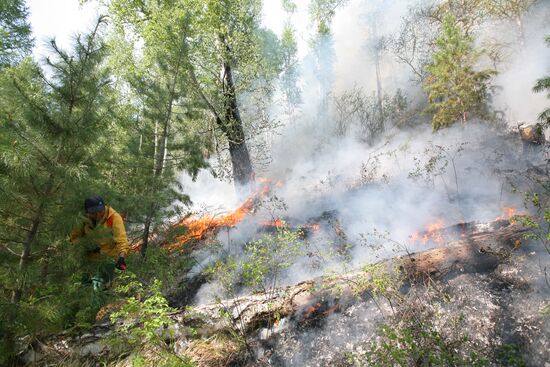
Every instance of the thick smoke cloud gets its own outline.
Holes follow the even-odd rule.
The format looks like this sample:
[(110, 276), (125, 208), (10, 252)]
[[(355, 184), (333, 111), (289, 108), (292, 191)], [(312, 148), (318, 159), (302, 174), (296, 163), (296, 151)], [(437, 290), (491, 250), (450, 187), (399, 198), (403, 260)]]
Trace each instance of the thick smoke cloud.
[[(479, 121), (453, 127), (434, 134), (425, 117), (418, 118), (418, 125), (405, 129), (390, 128), (371, 145), (358, 138), (353, 128), (344, 136), (336, 136), (334, 128), (335, 115), (330, 105), (330, 97), (358, 87), (370, 94), (376, 90), (376, 79), (371, 48), (367, 47), (372, 33), (373, 16), (379, 17), (376, 24), (379, 37), (391, 35), (398, 31), (401, 17), (414, 2), (367, 2), (355, 0), (334, 15), (332, 41), (322, 44), (331, 50), (312, 50), (304, 56), (299, 83), (302, 87), (303, 103), (299, 106), (300, 112), (283, 126), (271, 148), (272, 164), (262, 174), (274, 181), (282, 179), (284, 186), (272, 192), (287, 205), (287, 210), (260, 210), (237, 227), (219, 235), (220, 242), (238, 256), (243, 243), (258, 236), (258, 223), (274, 215), (291, 219), (294, 226), (302, 225), (326, 212), (334, 213), (349, 245), (347, 263), (337, 256), (327, 259), (323, 267), (312, 268), (308, 266), (309, 258), (297, 259), (280, 284), (289, 284), (331, 271), (337, 271), (398, 254), (422, 250), (438, 244), (411, 241), (410, 236), (436, 221), (449, 225), (463, 222), (495, 220), (507, 206), (522, 209), (522, 199), (511, 192), (509, 172), (520, 172), (537, 160), (523, 154), (517, 137), (504, 129)], [(550, 33), (550, 27), (542, 16), (550, 8), (545, 2), (526, 18), (526, 48), (515, 45), (494, 82), (500, 87), (493, 101), (493, 109), (504, 110), (508, 126), (515, 126), (517, 120), (533, 122), (549, 102), (542, 95), (534, 95), (531, 90), (535, 80), (550, 72), (550, 50), (543, 44), (543, 36)], [(219, 182), (206, 172), (195, 182), (186, 181), (185, 185), (197, 207), (231, 211), (238, 207), (240, 202), (231, 183)], [(401, 88), (412, 102), (424, 99), (421, 89), (413, 83), (410, 71), (393, 59), (391, 53), (385, 53), (381, 60), (382, 89), (390, 94)], [(333, 224), (324, 226), (309, 239), (320, 253), (334, 252), (335, 243), (343, 240), (335, 237)], [(321, 87), (324, 78), (332, 79), (328, 107), (324, 110), (318, 102), (327, 96)], [(197, 302), (206, 302), (220, 289), (209, 284), (199, 295)], [(322, 75), (311, 69), (322, 61), (314, 59), (320, 55), (332, 55)], [(281, 107), (274, 105), (271, 113), (285, 122)], [(372, 232), (384, 233), (396, 243), (374, 238)], [(480, 27), (479, 38), (487, 38), (491, 29)], [(502, 31), (499, 35), (509, 43), (512, 36)], [(384, 245), (375, 251), (372, 245), (378, 242)], [(509, 24), (493, 25), (511, 28)]]

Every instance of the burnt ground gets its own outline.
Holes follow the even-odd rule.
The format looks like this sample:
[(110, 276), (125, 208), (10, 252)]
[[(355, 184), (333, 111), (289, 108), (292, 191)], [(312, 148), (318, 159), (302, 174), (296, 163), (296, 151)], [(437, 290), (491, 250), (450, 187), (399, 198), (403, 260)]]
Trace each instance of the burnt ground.
[(367, 353), (373, 342), (380, 339), (377, 332), (383, 323), (396, 328), (406, 325), (405, 312), (418, 312), (417, 318), (427, 319), (458, 355), (469, 356), (476, 354), (485, 358), (490, 366), (550, 366), (550, 286), (544, 279), (542, 264), (549, 263), (550, 256), (537, 243), (532, 243), (519, 251), (507, 261), (488, 273), (459, 274), (451, 279), (425, 284), (417, 284), (411, 287), (403, 299), (405, 310), (394, 302), (393, 306), (383, 297), (376, 297), (376, 303), (368, 297), (344, 310), (337, 310), (325, 318), (314, 318), (313, 322), (303, 323), (284, 319), (269, 338), (259, 334), (254, 341), (256, 357), (246, 366), (331, 366), (336, 367), (367, 366)]

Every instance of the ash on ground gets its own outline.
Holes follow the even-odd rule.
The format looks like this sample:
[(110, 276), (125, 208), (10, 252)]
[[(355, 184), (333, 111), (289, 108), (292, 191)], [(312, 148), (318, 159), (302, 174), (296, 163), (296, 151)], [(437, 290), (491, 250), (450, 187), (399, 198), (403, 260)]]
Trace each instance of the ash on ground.
[[(418, 360), (404, 365), (433, 365), (422, 359), (422, 348), (448, 353), (457, 361), (466, 361), (491, 366), (550, 366), (550, 286), (544, 278), (544, 264), (550, 264), (550, 255), (534, 243), (487, 274), (460, 274), (454, 278), (443, 281), (412, 285), (404, 295), (387, 297), (381, 296), (368, 297), (346, 309), (308, 323), (300, 323), (295, 320), (283, 320), (282, 325), (268, 334), (265, 330), (255, 337), (254, 342), (256, 356), (247, 366), (321, 366), (344, 367), (378, 365), (386, 365), (380, 360), (376, 363), (377, 354), (390, 353), (393, 336), (401, 349), (407, 349), (406, 334), (413, 338), (412, 343), (417, 343)], [(431, 331), (431, 335), (414, 335), (416, 322)], [(382, 325), (389, 326), (384, 335)]]

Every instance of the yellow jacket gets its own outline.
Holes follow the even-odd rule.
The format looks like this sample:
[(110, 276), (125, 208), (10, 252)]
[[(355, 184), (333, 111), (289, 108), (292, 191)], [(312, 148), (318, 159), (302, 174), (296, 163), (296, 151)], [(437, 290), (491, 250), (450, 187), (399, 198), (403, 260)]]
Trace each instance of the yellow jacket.
[(128, 254), (129, 250), (129, 245), (123, 220), (120, 214), (116, 212), (112, 207), (106, 205), (105, 214), (95, 225), (91, 220), (86, 220), (83, 225), (74, 229), (71, 233), (70, 238), (71, 242), (75, 242), (85, 236), (96, 242), (100, 249), (100, 253), (111, 257), (117, 260), (120, 253)]

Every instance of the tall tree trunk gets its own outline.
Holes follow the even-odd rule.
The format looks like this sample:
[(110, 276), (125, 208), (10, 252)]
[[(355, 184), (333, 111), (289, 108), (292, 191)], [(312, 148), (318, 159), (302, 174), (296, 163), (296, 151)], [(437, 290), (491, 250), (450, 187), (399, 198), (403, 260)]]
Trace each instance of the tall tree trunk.
[(157, 168), (156, 161), (158, 153), (158, 140), (159, 142), (158, 135), (158, 121), (155, 121), (154, 129), (154, 133), (153, 137), (154, 141), (153, 162), (153, 168), (152, 172), (154, 176), (156, 172), (156, 166)]
[(22, 293), (24, 282), (24, 273), (30, 261), (32, 245), (36, 237), (41, 220), (43, 208), (43, 205), (41, 204), (31, 223), (31, 225), (27, 235), (27, 237), (23, 245), (23, 250), (20, 257), (19, 266), (19, 271), (20, 277), (17, 283), (17, 288), (13, 291), (12, 296), (11, 303), (16, 304), (20, 301)]
[[(52, 173), (50, 176), (45, 187), (44, 191), (40, 192), (37, 191), (40, 203), (32, 220), (24, 243), (23, 244), (23, 250), (20, 257), (19, 266), (19, 271), (21, 278), (19, 279), (17, 289), (12, 294), (12, 298), (11, 300), (12, 304), (17, 304), (21, 299), (24, 281), (24, 274), (29, 263), (30, 262), (32, 246), (37, 236), (38, 230), (43, 218), (46, 201), (51, 194), (54, 186), (54, 177)], [(56, 155), (55, 162), (59, 161), (60, 150), (58, 150)]]
[[(214, 116), (216, 124), (224, 134), (229, 143), (229, 149), (232, 165), (233, 178), (237, 187), (245, 186), (254, 180), (254, 173), (245, 137), (243, 123), (238, 106), (234, 80), (230, 63), (226, 59), (222, 63), (221, 71), (223, 83), (222, 90), (225, 110), (222, 115), (204, 93), (191, 64), (188, 70), (190, 78), (195, 85), (196, 90), (200, 97), (206, 104)], [(224, 38), (220, 35), (220, 41), (224, 46), (225, 50), (229, 55), (230, 47), (226, 43)]]
[[(181, 43), (179, 53), (172, 80), (169, 89), (169, 94), (166, 112), (162, 124), (162, 131), (159, 137), (158, 126), (158, 121), (155, 121), (154, 144), (153, 184), (151, 192), (156, 193), (157, 187), (156, 183), (162, 176), (165, 169), (168, 146), (168, 137), (170, 129), (170, 125), (174, 103), (177, 99), (176, 86), (180, 75), (183, 59), (186, 55), (186, 46), (185, 42), (186, 34), (182, 34)], [(148, 245), (152, 222), (158, 208), (155, 202), (150, 207), (146, 215), (142, 237), (142, 245), (140, 249), (141, 255), (145, 258)]]
[(147, 214), (144, 224), (144, 228), (142, 236), (142, 244), (140, 248), (140, 253), (142, 257), (145, 257), (146, 255), (148, 244), (149, 237), (150, 233), (150, 229), (152, 221), (152, 214), (153, 210), (151, 209), (149, 214)]
[[(20, 257), (19, 266), (19, 271), (16, 289), (12, 292), (11, 301), (11, 306), (8, 312), (8, 318), (12, 320), (16, 320), (19, 312), (19, 303), (22, 297), (24, 285), (25, 285), (25, 272), (30, 262), (32, 246), (36, 238), (41, 221), (44, 208), (44, 202), (42, 202), (39, 207), (32, 221), (24, 243), (23, 244), (23, 250)], [(9, 328), (4, 331), (3, 339), (3, 342), (9, 351), (15, 350), (16, 342), (16, 333), (14, 329)], [(15, 364), (15, 356), (14, 359), (9, 362)]]
[[(174, 99), (174, 85), (171, 89), (170, 99), (167, 110), (166, 117), (164, 120), (161, 135), (158, 134), (158, 122), (155, 122), (154, 162), (153, 169), (153, 183), (152, 192), (156, 193), (158, 187), (156, 181), (160, 179), (164, 171), (167, 152), (168, 137), (171, 117)], [(140, 249), (140, 253), (144, 258), (146, 255), (151, 228), (151, 227), (155, 213), (157, 210), (157, 206), (154, 202), (147, 211), (142, 238), (142, 244)], [(177, 76), (177, 72), (174, 80), (174, 84)]]
[(379, 130), (377, 133), (381, 133), (384, 129), (384, 123), (385, 123), (383, 107), (383, 96), (381, 76), (380, 63), (380, 52), (377, 47), (374, 54), (375, 60), (376, 81), (377, 85), (377, 101), (380, 118), (380, 126), (378, 126)]
[(223, 62), (223, 72), (225, 107), (225, 128), (224, 130), (229, 141), (229, 150), (231, 158), (233, 171), (233, 177), (237, 185), (244, 186), (254, 180), (254, 172), (252, 166), (244, 132), (243, 123), (241, 118), (236, 96), (235, 87), (231, 65), (227, 62)]
[(526, 40), (525, 39), (525, 34), (522, 16), (523, 15), (519, 14), (516, 17), (516, 22), (518, 29), (520, 45), (524, 49)]

